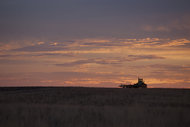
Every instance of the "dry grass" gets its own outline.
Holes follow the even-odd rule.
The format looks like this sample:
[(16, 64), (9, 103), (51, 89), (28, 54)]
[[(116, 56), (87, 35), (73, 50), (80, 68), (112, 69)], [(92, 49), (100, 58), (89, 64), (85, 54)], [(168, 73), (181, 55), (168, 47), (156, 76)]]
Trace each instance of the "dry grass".
[(190, 123), (190, 90), (174, 89), (117, 89), (95, 88), (68, 88), (0, 88), (0, 127), (70, 127), (171, 127), (189, 127)]

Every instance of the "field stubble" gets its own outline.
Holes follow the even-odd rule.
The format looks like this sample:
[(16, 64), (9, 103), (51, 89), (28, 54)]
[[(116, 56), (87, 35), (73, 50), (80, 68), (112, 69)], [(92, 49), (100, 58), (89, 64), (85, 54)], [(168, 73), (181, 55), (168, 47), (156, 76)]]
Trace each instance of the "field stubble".
[(0, 88), (0, 127), (70, 127), (170, 127), (189, 127), (190, 123), (190, 90), (180, 89), (125, 89), (103, 88), (76, 88), (68, 87), (52, 88), (48, 87), (44, 88), (38, 87), (34, 88)]

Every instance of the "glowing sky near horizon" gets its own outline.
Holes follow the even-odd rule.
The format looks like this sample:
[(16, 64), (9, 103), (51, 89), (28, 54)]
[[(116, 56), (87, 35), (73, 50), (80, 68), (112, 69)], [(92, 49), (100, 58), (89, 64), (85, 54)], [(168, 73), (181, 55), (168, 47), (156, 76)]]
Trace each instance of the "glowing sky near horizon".
[(159, 88), (157, 87), (168, 88), (190, 88), (190, 7), (189, 9), (190, 2), (187, 0), (123, 0), (53, 0), (1, 0), (0, 5), (0, 86), (77, 86), (100, 87), (117, 87), (121, 83), (136, 83), (138, 76), (143, 78), (150, 88)]

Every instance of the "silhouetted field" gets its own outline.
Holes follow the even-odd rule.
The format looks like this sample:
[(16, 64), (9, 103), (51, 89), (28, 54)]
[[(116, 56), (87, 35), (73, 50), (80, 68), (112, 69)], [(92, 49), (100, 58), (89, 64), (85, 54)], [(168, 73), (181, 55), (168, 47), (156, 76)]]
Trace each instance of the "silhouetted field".
[(0, 88), (0, 127), (190, 127), (190, 90), (180, 89), (134, 89), (100, 88), (91, 88), (59, 87), (24, 87), (20, 88), (17, 87), (13, 88)]

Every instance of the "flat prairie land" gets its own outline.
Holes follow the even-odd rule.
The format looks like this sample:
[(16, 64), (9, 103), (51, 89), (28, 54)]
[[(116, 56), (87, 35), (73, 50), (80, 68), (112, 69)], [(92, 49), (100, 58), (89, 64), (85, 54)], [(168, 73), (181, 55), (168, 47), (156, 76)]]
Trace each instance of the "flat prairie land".
[(95, 88), (73, 87), (9, 87), (0, 87), (0, 127), (190, 127), (190, 90), (186, 89), (133, 89), (111, 88)]

